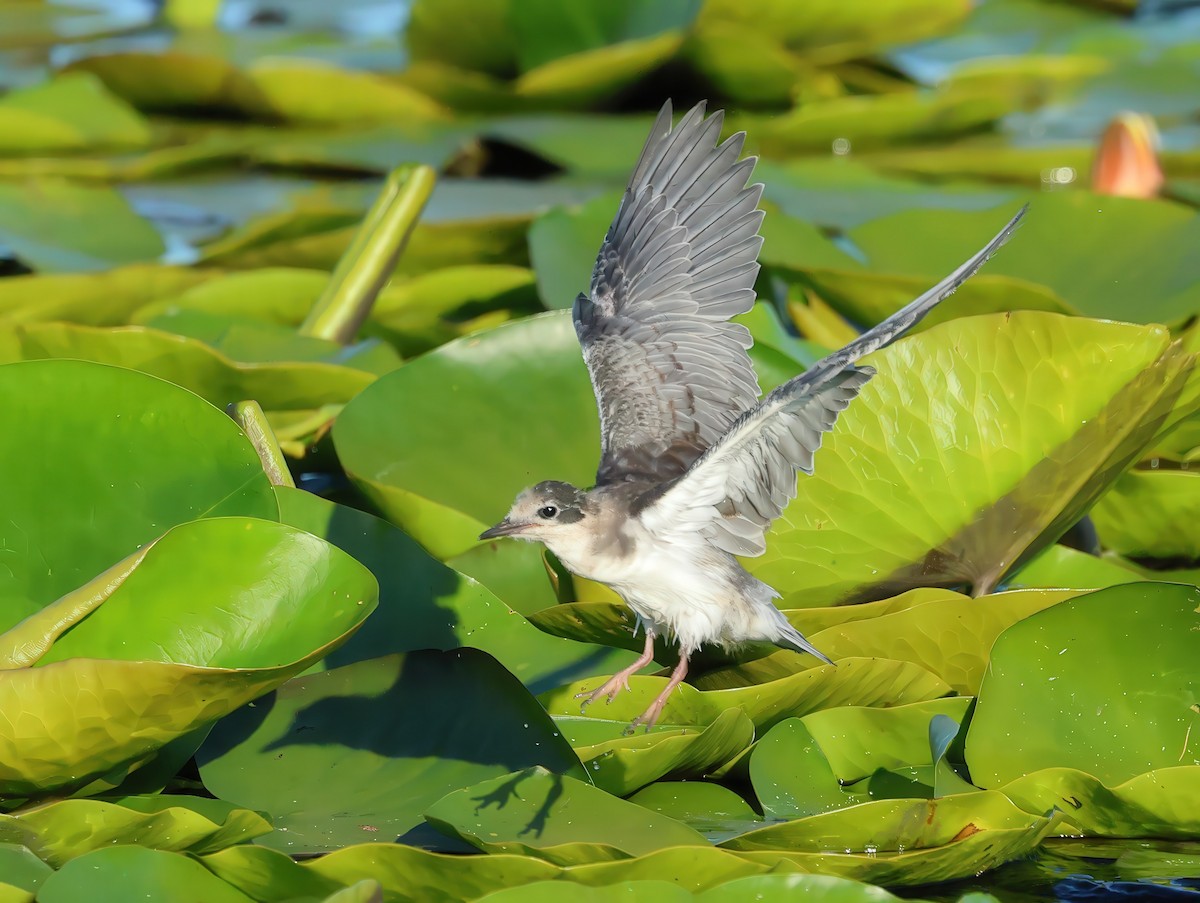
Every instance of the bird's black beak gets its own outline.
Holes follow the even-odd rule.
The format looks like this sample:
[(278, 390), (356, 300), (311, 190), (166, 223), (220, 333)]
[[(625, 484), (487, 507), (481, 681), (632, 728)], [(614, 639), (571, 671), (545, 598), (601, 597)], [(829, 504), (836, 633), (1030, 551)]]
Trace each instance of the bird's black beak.
[(479, 540), (488, 540), (510, 536), (520, 532), (525, 528), (525, 524), (515, 524), (506, 518), (499, 523), (480, 534)]

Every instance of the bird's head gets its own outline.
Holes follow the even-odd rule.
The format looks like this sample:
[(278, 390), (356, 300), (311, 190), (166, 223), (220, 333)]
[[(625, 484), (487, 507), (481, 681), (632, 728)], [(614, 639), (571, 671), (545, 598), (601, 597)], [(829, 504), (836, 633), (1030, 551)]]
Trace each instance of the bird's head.
[(483, 540), (507, 537), (529, 541), (542, 541), (553, 548), (555, 541), (569, 540), (571, 536), (582, 529), (584, 493), (570, 484), (556, 481), (545, 481), (525, 490), (519, 494), (504, 519), (480, 535)]

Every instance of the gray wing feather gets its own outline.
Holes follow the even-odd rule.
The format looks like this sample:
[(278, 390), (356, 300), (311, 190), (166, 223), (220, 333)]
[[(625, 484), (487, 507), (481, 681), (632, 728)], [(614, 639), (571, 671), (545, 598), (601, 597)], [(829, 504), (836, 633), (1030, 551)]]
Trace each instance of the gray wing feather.
[(738, 417), (732, 426), (681, 476), (647, 499), (639, 515), (652, 532), (679, 536), (698, 535), (731, 554), (754, 556), (765, 552), (765, 531), (795, 496), (797, 472), (813, 473), (814, 456), (824, 435), (875, 373), (871, 367), (855, 366), (857, 359), (894, 341), (973, 274), (1007, 241), (1028, 208), (1023, 208), (991, 242), (939, 284), (876, 327), (768, 394), (762, 402)]
[(747, 185), (755, 159), (739, 160), (745, 135), (740, 133), (717, 145), (723, 119), (720, 111), (705, 119), (703, 103), (694, 108), (672, 129), (669, 102), (657, 117), (596, 260), (589, 295), (579, 295), (574, 306), (574, 321), (600, 410), (602, 446), (597, 484), (631, 480), (663, 481), (679, 476), (756, 401), (761, 393), (746, 350), (753, 344), (747, 329), (728, 320), (751, 309), (758, 266), (761, 184)]

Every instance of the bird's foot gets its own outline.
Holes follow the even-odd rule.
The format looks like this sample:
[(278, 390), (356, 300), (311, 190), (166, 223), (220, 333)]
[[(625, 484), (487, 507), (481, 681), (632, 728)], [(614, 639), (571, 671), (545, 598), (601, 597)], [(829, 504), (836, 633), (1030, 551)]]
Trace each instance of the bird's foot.
[(581, 705), (581, 713), (591, 703), (601, 696), (606, 697), (606, 703), (611, 703), (621, 690), (629, 691), (628, 674), (624, 672), (619, 672), (613, 676), (601, 686), (595, 690), (590, 692), (585, 691), (577, 694), (575, 698), (584, 700)]
[(639, 727), (643, 727), (647, 733), (651, 730), (661, 715), (666, 700), (660, 697), (644, 712), (632, 721), (623, 731), (623, 736), (630, 736), (636, 733)]

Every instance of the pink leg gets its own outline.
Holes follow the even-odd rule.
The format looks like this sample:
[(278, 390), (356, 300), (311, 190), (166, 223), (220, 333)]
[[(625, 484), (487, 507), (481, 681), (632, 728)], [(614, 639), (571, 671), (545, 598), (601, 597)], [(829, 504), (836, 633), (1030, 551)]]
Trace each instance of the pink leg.
[(589, 693), (583, 692), (577, 694), (576, 698), (586, 697), (581, 706), (581, 713), (592, 701), (601, 696), (606, 696), (609, 704), (621, 689), (629, 691), (628, 678), (640, 670), (652, 661), (654, 650), (654, 634), (647, 629), (645, 644), (642, 655), (630, 665), (614, 675), (599, 688)]
[(679, 662), (673, 671), (667, 685), (646, 711), (632, 722), (626, 733), (631, 734), (640, 726), (644, 726), (647, 732), (654, 726), (661, 714), (669, 697), (676, 688), (684, 679), (688, 671), (688, 656), (681, 651)]

